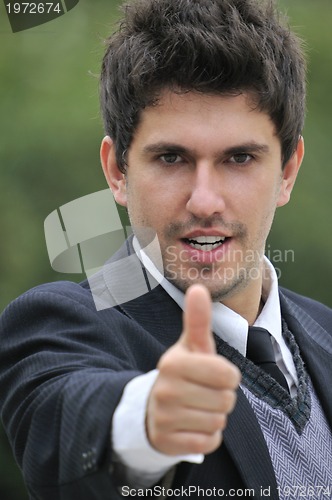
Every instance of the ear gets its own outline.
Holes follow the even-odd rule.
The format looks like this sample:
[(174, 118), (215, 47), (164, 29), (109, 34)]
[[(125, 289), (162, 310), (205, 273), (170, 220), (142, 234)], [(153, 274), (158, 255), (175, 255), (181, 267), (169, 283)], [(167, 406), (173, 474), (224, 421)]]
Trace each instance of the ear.
[(289, 202), (291, 194), (293, 188), (301, 165), (304, 155), (304, 141), (302, 136), (300, 136), (296, 149), (289, 161), (285, 165), (283, 169), (277, 205), (279, 207), (283, 206)]
[(100, 157), (103, 170), (105, 177), (110, 188), (117, 203), (123, 206), (127, 206), (127, 202), (126, 179), (125, 175), (119, 169), (116, 159), (115, 146), (113, 140), (107, 135), (103, 140), (101, 145), (100, 152)]

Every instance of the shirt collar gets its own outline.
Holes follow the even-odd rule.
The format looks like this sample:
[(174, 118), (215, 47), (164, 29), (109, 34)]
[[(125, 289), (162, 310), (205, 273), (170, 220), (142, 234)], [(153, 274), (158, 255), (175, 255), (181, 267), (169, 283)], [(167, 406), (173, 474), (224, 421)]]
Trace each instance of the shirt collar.
[(270, 261), (265, 256), (264, 261), (263, 279), (262, 294), (262, 299), (264, 303), (264, 306), (254, 325), (267, 329), (271, 335), (277, 342), (280, 345), (282, 338), (281, 315), (280, 303), (278, 287), (278, 280), (276, 272)]

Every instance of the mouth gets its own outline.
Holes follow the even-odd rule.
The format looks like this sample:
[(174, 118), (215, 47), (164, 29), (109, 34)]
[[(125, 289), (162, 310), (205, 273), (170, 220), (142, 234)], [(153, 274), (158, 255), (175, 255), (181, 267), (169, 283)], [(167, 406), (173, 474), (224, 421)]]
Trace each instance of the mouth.
[(183, 238), (183, 242), (188, 245), (194, 249), (199, 250), (205, 252), (210, 252), (222, 246), (229, 238), (220, 236), (196, 236), (193, 238)]

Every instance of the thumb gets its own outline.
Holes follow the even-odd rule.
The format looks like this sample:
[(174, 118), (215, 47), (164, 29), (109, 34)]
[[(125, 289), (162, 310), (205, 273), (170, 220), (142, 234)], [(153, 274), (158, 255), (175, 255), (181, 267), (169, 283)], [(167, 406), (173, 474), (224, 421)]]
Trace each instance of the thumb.
[(216, 351), (215, 344), (211, 330), (211, 313), (212, 307), (210, 295), (206, 287), (197, 284), (192, 286), (187, 290), (185, 298), (184, 321), (184, 329), (179, 342), (191, 351), (214, 354)]

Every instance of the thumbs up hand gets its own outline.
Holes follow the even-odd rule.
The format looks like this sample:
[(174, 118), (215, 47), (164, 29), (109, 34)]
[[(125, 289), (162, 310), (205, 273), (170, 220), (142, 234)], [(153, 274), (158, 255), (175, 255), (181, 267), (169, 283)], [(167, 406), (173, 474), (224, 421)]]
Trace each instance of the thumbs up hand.
[(151, 445), (159, 452), (170, 455), (194, 454), (198, 453), (207, 454), (218, 448), (222, 440), (222, 432), (226, 426), (228, 414), (233, 410), (236, 400), (236, 390), (240, 382), (240, 372), (231, 362), (216, 353), (215, 345), (211, 329), (211, 301), (209, 293), (206, 288), (200, 285), (193, 285), (187, 290), (184, 317), (184, 330), (177, 343), (162, 356), (158, 364), (159, 374), (151, 391), (147, 405), (146, 424), (147, 435)]

